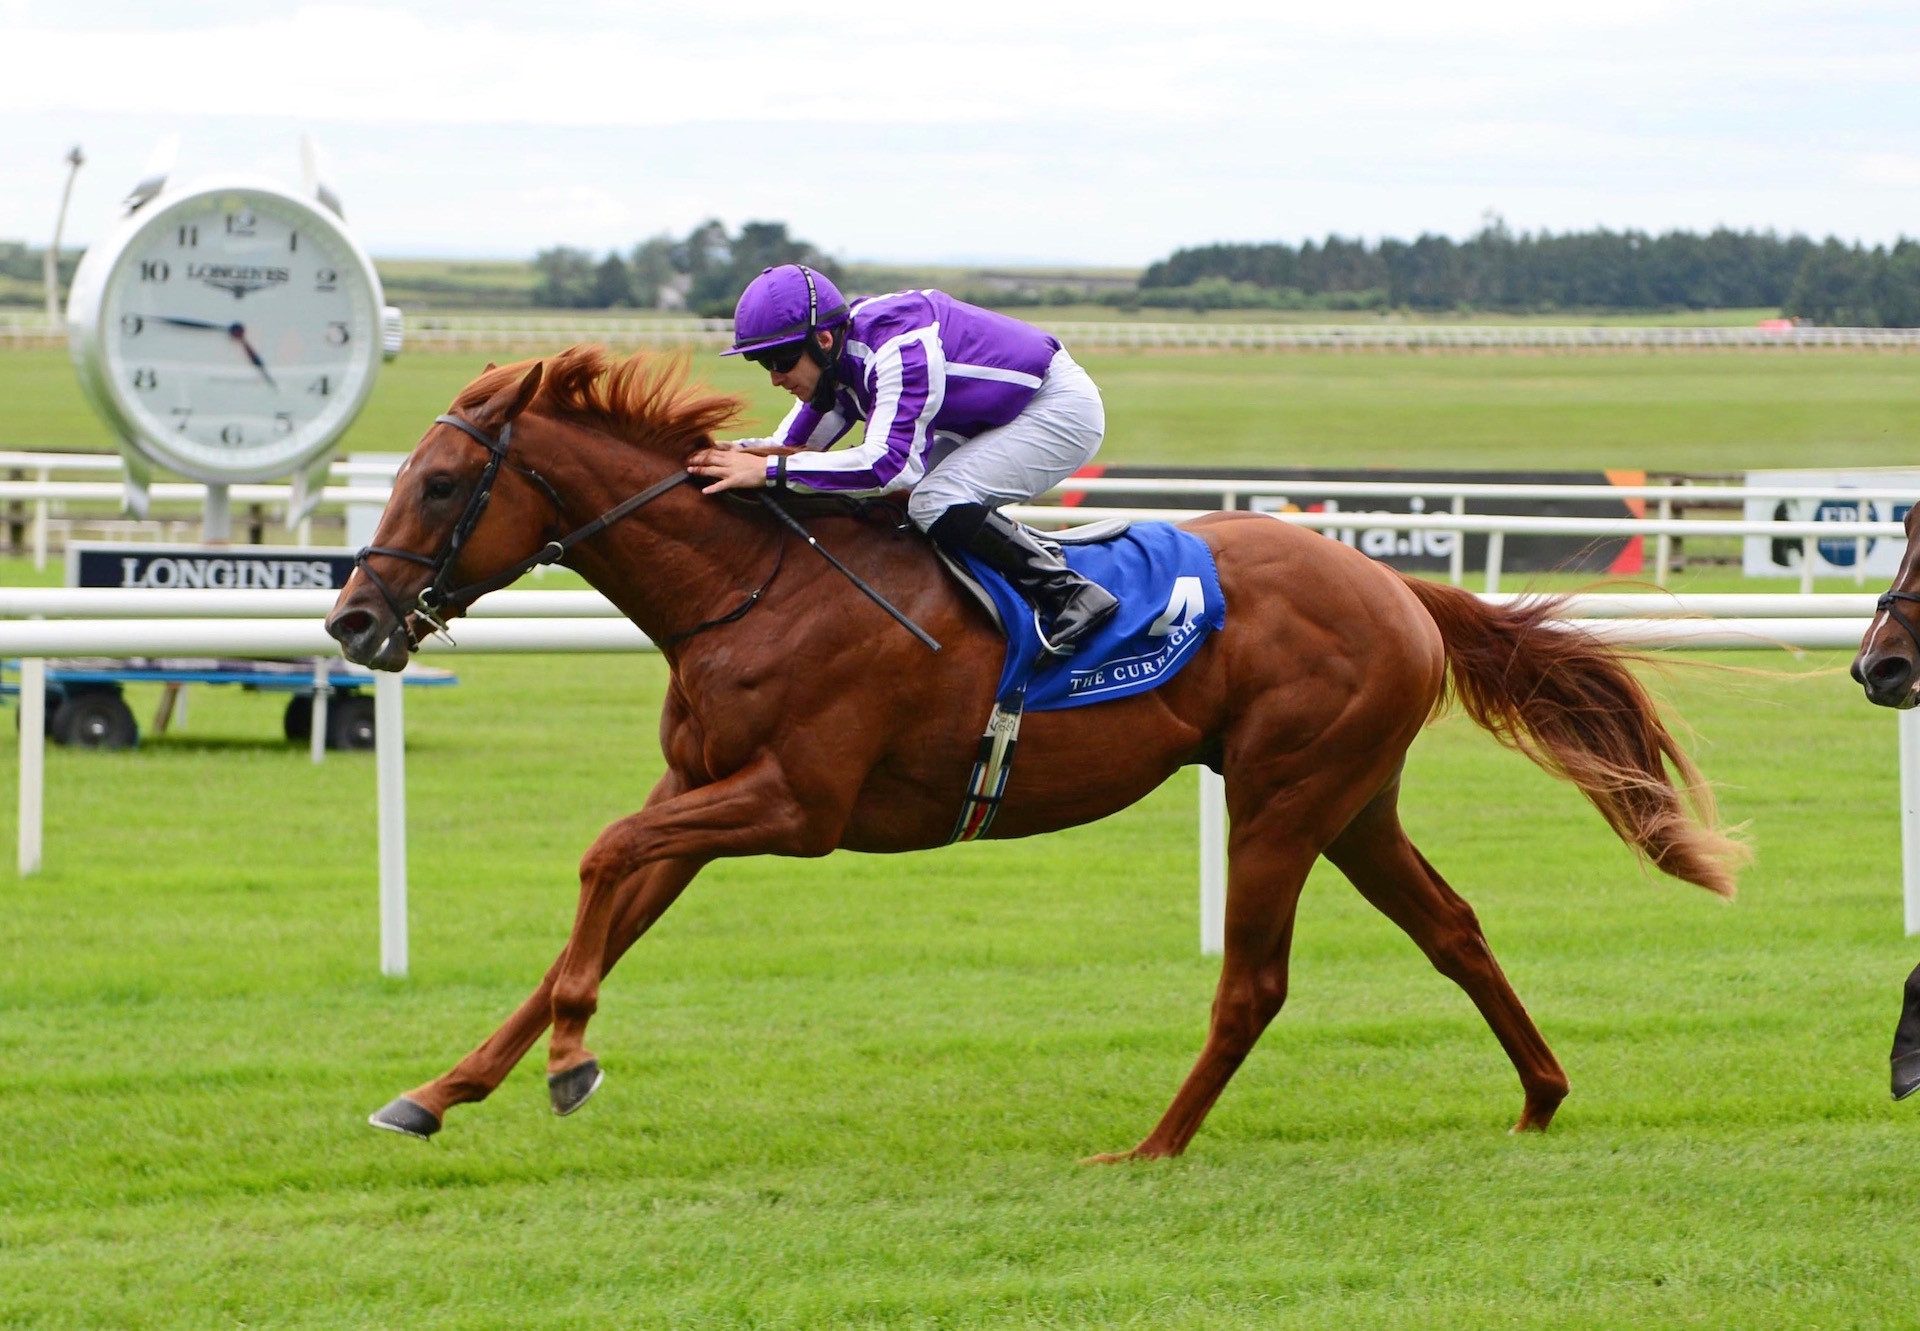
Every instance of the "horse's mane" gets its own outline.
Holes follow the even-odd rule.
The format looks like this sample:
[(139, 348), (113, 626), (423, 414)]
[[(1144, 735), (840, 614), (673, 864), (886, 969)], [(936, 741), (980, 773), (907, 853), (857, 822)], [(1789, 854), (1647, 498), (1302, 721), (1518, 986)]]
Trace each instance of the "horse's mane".
[[(688, 382), (689, 358), (684, 352), (661, 355), (639, 351), (621, 359), (596, 344), (580, 344), (545, 359), (541, 388), (528, 408), (598, 426), (615, 436), (665, 452), (685, 454), (737, 419), (744, 407), (741, 399)], [(470, 411), (522, 377), (534, 362), (526, 361), (487, 369), (464, 388), (455, 400), (455, 410)]]

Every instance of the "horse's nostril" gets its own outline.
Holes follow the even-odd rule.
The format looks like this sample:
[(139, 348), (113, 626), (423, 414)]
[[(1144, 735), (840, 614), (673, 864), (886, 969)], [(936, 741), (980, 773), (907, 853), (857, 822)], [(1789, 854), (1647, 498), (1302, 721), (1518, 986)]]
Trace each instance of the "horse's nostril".
[(1912, 676), (1913, 668), (1909, 662), (1897, 655), (1887, 655), (1877, 659), (1866, 666), (1864, 682), (1874, 688), (1884, 691), (1892, 690), (1906, 684)]
[(1861, 659), (1857, 655), (1850, 667), (1850, 676), (1855, 682), (1864, 686), (1866, 682), (1861, 663)]
[(328, 620), (326, 626), (331, 635), (341, 641), (358, 636), (372, 627), (373, 619), (371, 613), (363, 609), (352, 609), (337, 614)]

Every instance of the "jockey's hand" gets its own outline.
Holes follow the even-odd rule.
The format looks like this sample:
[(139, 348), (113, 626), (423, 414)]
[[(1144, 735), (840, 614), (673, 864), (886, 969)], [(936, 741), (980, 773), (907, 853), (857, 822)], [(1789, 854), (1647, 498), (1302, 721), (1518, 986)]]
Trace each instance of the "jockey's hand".
[(778, 444), (770, 439), (743, 439), (731, 441), (730, 446), (738, 450), (762, 457), (769, 457), (794, 454), (805, 450), (799, 447)]
[(686, 462), (689, 473), (714, 479), (714, 483), (703, 487), (703, 493), (709, 494), (736, 488), (760, 488), (766, 485), (766, 464), (764, 457), (752, 451), (724, 445), (717, 445), (694, 452)]

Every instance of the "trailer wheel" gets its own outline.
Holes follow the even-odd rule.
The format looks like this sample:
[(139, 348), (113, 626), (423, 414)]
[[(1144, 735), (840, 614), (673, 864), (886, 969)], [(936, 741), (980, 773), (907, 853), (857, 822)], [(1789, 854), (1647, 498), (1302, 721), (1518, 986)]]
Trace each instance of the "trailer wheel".
[(287, 740), (294, 743), (306, 743), (310, 740), (312, 731), (312, 698), (308, 695), (295, 695), (289, 698), (283, 719), (283, 732)]
[(137, 745), (139, 738), (138, 724), (118, 691), (95, 690), (69, 694), (53, 718), (50, 732), (56, 743), (72, 747), (114, 750), (130, 749)]
[(329, 747), (344, 750), (372, 750), (376, 742), (374, 699), (357, 694), (347, 695), (335, 695), (330, 701), (327, 730)]
[[(54, 739), (56, 734), (56, 722), (63, 698), (50, 690), (45, 695), (43, 711), (43, 732), (47, 738)], [(21, 727), (22, 711), (17, 704), (14, 710), (15, 730), (17, 735)]]

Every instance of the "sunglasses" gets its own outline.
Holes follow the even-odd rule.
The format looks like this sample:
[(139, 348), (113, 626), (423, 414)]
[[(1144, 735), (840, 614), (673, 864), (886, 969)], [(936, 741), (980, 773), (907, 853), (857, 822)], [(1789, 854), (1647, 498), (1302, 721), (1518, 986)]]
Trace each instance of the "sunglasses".
[(773, 373), (785, 373), (794, 369), (804, 354), (804, 345), (785, 345), (764, 350), (744, 353), (744, 358), (756, 365)]

